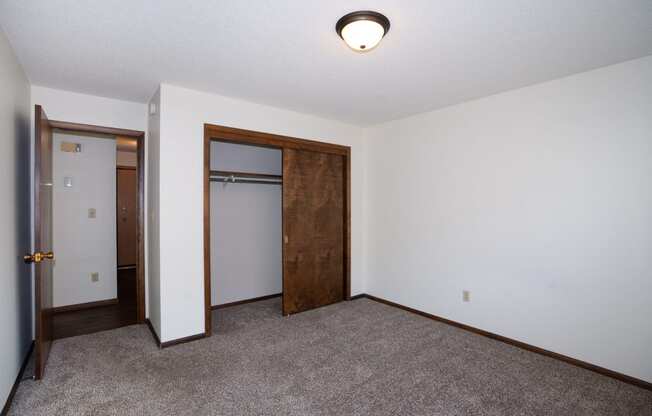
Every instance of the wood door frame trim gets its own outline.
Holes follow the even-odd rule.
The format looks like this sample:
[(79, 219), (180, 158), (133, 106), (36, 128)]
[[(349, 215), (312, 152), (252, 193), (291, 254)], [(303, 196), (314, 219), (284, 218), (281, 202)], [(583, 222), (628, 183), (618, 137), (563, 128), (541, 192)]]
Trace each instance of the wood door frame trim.
[(346, 146), (329, 143), (317, 140), (312, 140), (248, 130), (224, 126), (209, 124), (204, 124), (205, 137), (210, 136), (219, 141), (275, 148), (281, 149), (286, 148), (314, 151), (325, 153), (337, 154), (344, 156), (350, 156), (350, 147)]
[(211, 282), (210, 259), (210, 149), (211, 139), (205, 124), (203, 153), (204, 151), (204, 164), (203, 169), (204, 173), (203, 184), (203, 206), (204, 260), (204, 298), (205, 332), (206, 336), (212, 336)]
[(204, 229), (204, 279), (205, 333), (207, 337), (212, 334), (210, 259), (210, 146), (212, 141), (251, 145), (279, 149), (295, 149), (340, 155), (344, 157), (344, 197), (345, 201), (344, 218), (344, 300), (350, 300), (351, 294), (351, 158), (351, 147), (318, 141), (285, 136), (205, 123), (204, 128), (204, 202), (203, 207)]
[[(131, 137), (136, 139), (137, 145), (137, 164), (136, 168), (137, 172), (137, 182), (138, 196), (137, 200), (138, 210), (137, 216), (138, 228), (137, 232), (138, 244), (138, 254), (136, 294), (137, 306), (137, 323), (145, 323), (145, 275), (144, 268), (145, 258), (144, 245), (145, 233), (144, 231), (145, 219), (144, 213), (145, 209), (145, 181), (144, 177), (145, 171), (144, 161), (145, 131), (125, 129), (55, 120), (49, 120), (50, 128), (71, 132), (79, 132)], [(116, 169), (122, 168), (116, 165)]]
[(101, 134), (132, 137), (137, 139), (145, 133), (142, 131), (117, 128), (95, 125), (86, 124), (69, 122), (57, 120), (50, 120), (50, 124), (52, 128), (74, 132), (79, 132)]

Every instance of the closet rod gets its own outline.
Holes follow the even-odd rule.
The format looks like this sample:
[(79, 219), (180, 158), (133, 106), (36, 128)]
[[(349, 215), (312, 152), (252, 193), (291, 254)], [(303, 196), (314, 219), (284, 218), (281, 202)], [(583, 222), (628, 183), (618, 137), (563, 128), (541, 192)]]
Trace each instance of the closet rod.
[(223, 177), (219, 176), (220, 177), (212, 177), (208, 179), (212, 182), (225, 183), (225, 184), (234, 183), (261, 184), (282, 185), (282, 180), (262, 180), (243, 178), (227, 176)]
[(255, 179), (278, 180), (282, 180), (282, 175), (278, 175), (258, 173), (242, 172), (236, 171), (232, 171), (210, 170), (210, 177), (217, 176), (223, 177), (226, 176), (230, 177), (232, 176), (250, 179)]

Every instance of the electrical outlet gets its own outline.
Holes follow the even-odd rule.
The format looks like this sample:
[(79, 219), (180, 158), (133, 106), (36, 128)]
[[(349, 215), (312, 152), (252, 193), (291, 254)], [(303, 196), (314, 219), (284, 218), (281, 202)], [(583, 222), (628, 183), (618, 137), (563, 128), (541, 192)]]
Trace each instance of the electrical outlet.
[(98, 272), (95, 272), (91, 273), (91, 281), (94, 282), (98, 282), (99, 280), (99, 274)]
[(470, 302), (470, 291), (466, 290), (463, 290), (463, 302)]

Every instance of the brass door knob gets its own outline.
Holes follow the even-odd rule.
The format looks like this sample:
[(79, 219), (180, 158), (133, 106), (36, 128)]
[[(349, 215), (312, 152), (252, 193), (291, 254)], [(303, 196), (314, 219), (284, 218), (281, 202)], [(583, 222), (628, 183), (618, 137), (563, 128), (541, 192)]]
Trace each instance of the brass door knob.
[(50, 260), (54, 259), (54, 253), (50, 251), (51, 252), (36, 252), (32, 254), (28, 254), (23, 257), (25, 263), (29, 264), (32, 263), (39, 263), (43, 261), (44, 259), (48, 259)]

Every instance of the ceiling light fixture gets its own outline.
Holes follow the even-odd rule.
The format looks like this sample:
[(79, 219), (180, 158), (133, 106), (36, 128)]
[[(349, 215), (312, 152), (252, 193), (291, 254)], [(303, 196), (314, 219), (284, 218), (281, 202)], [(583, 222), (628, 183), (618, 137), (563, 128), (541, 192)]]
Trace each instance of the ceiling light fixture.
[(389, 19), (383, 15), (379, 13), (371, 11), (357, 11), (348, 14), (339, 19), (336, 25), (336, 31), (349, 47), (357, 52), (368, 52), (376, 47), (389, 30), (390, 26)]

